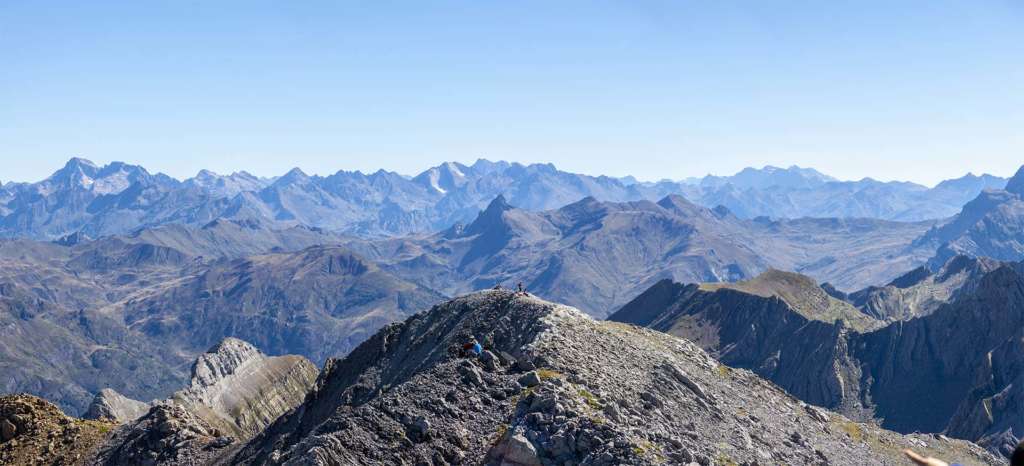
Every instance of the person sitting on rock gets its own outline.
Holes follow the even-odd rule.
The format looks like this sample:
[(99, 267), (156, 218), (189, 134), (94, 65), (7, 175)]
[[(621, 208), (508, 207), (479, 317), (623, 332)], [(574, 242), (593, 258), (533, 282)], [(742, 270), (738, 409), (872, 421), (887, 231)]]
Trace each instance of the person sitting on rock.
[(479, 356), (483, 350), (482, 346), (475, 338), (471, 338), (468, 342), (463, 345), (463, 356), (468, 357), (471, 355), (475, 356)]

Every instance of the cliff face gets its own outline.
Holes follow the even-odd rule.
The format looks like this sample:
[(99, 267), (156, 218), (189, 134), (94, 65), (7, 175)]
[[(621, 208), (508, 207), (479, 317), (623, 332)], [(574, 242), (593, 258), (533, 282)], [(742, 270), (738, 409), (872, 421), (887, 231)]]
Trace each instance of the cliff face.
[(197, 358), (193, 366), (190, 386), (176, 392), (168, 399), (155, 402), (151, 405), (128, 399), (111, 390), (101, 391), (90, 406), (89, 415), (96, 418), (110, 418), (123, 422), (88, 460), (89, 464), (104, 465), (135, 464), (206, 464), (225, 454), (231, 446), (254, 436), (281, 415), (301, 403), (317, 378), (318, 370), (310, 361), (300, 356), (268, 357), (247, 342), (228, 337)]
[[(642, 325), (693, 340), (727, 364), (747, 368), (776, 383), (804, 401), (837, 410), (857, 419), (879, 418), (883, 426), (901, 432), (946, 432), (962, 438), (985, 441), (994, 451), (1000, 451), (1023, 433), (1017, 419), (1016, 365), (1012, 362), (1022, 347), (1016, 337), (1024, 324), (1024, 278), (1018, 265), (954, 258), (939, 273), (911, 277), (887, 286), (907, 296), (929, 296), (928, 300), (912, 299), (915, 309), (884, 316), (888, 319), (859, 330), (848, 327), (842, 320), (831, 323), (811, 318), (779, 296), (763, 296), (736, 289), (704, 290), (697, 286), (662, 282), (613, 315), (610, 319)], [(878, 298), (860, 302), (865, 313), (874, 315), (882, 299), (877, 288), (858, 294)], [(947, 301), (925, 303), (946, 296)]]
[[(475, 464), (533, 465), (550, 464), (737, 464), (750, 462), (792, 464), (895, 464), (900, 462), (899, 449), (911, 446), (972, 464), (998, 464), (996, 459), (965, 442), (922, 436), (905, 437), (803, 404), (748, 371), (727, 368), (689, 341), (639, 327), (593, 320), (575, 309), (508, 292), (490, 291), (455, 299), (379, 332), (344, 359), (329, 361), (307, 401), (246, 444), (230, 461), (247, 464)], [(488, 349), (481, 358), (459, 358), (457, 348), (473, 335)]]
[[(853, 417), (862, 417), (859, 400), (861, 394), (859, 365), (848, 357), (848, 335), (850, 330), (843, 320), (828, 321), (812, 318), (810, 311), (799, 312), (779, 296), (763, 296), (729, 287), (719, 287), (711, 291), (696, 285), (681, 285), (663, 281), (612, 316), (609, 320), (641, 325), (692, 340), (727, 365), (749, 369), (761, 376), (778, 384), (788, 392), (809, 403), (843, 411)], [(857, 320), (863, 322), (863, 314)]]
[(963, 438), (977, 439), (977, 442), (988, 449), (1008, 456), (1012, 452), (1018, 438), (1024, 431), (1024, 361), (1024, 330), (1017, 333), (988, 353), (975, 370), (971, 380), (973, 387), (966, 398), (962, 401), (948, 426), (948, 434)]
[(200, 356), (193, 367), (191, 383), (189, 387), (174, 394), (169, 401), (198, 415), (211, 425), (234, 437), (245, 439), (256, 434), (282, 414), (301, 402), (315, 381), (319, 371), (309, 360), (300, 356), (290, 356), (268, 357), (246, 342), (233, 338), (227, 338), (204, 354)]

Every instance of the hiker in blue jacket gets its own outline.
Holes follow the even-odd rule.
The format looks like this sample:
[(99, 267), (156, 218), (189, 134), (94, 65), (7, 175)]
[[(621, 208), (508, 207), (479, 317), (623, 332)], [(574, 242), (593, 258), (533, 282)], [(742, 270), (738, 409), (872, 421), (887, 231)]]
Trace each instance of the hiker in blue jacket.
[(483, 350), (482, 346), (475, 338), (471, 338), (469, 342), (465, 343), (462, 348), (464, 357), (467, 357), (471, 354), (475, 356), (479, 356)]

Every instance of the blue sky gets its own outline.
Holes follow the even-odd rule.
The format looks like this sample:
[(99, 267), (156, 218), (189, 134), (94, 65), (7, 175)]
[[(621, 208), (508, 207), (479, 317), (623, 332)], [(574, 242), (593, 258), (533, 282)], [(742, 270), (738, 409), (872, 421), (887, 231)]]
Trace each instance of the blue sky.
[(728, 1), (684, 2), (525, 1), (377, 2), (220, 2), (0, 2), (0, 181), (41, 179), (75, 155), (102, 162), (120, 159), (183, 178), (205, 167), (222, 173), (245, 169), (260, 175), (279, 175), (294, 166), (322, 175), (342, 169), (417, 171), (444, 160), (471, 162), (479, 157), (554, 164), (572, 171), (654, 179), (732, 173), (746, 166), (800, 164), (843, 178), (905, 179), (929, 184), (970, 171), (1009, 175), (1024, 162), (1024, 6), (1016, 1)]

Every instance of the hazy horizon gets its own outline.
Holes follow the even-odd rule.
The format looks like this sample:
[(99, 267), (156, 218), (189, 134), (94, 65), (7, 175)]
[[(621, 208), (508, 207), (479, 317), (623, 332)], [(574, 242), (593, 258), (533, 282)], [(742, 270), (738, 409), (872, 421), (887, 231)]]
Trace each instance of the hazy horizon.
[[(781, 166), (769, 164), (758, 166), (748, 166), (731, 173), (708, 173), (677, 178), (645, 179), (630, 174), (620, 175), (611, 175), (603, 173), (592, 173), (581, 171), (568, 170), (553, 162), (522, 162), (513, 160), (493, 159), (482, 157), (469, 161), (451, 160), (438, 161), (418, 171), (408, 172), (383, 168), (364, 170), (341, 167), (323, 172), (313, 172), (296, 166), (277, 173), (259, 173), (243, 168), (226, 171), (219, 171), (206, 168), (195, 169), (191, 174), (181, 176), (154, 169), (146, 164), (124, 160), (99, 160), (81, 156), (72, 156), (58, 163), (46, 174), (33, 179), (0, 179), (0, 185), (10, 182), (21, 183), (33, 183), (42, 181), (62, 168), (74, 158), (84, 159), (100, 167), (113, 163), (122, 163), (141, 166), (153, 174), (161, 173), (181, 181), (197, 176), (200, 171), (207, 170), (219, 175), (229, 175), (240, 172), (245, 172), (259, 178), (268, 179), (282, 176), (291, 170), (297, 168), (308, 175), (326, 177), (342, 171), (354, 172), (358, 171), (367, 174), (382, 170), (408, 177), (413, 177), (428, 169), (445, 163), (454, 162), (470, 167), (478, 160), (482, 159), (493, 162), (519, 163), (523, 165), (540, 164), (550, 164), (563, 171), (590, 176), (611, 176), (617, 178), (633, 177), (640, 182), (650, 182), (669, 181), (678, 182), (710, 176), (726, 177), (735, 175), (746, 169), (764, 170), (769, 168), (786, 169), (792, 168), (805, 169), (812, 169), (823, 175), (829, 176), (843, 182), (850, 181), (857, 181), (868, 178), (884, 182), (912, 182), (933, 188), (936, 183), (926, 184), (898, 178), (888, 179), (876, 176), (869, 176), (856, 179), (849, 179), (829, 173), (812, 166), (804, 166), (793, 164)], [(970, 175), (981, 176), (989, 175), (1009, 179), (1017, 170), (1006, 174), (992, 173), (965, 172), (958, 176), (943, 179), (938, 182)]]
[(383, 169), (412, 174), (444, 160), (470, 162), (479, 158), (553, 164), (566, 171), (650, 180), (734, 173), (746, 167), (804, 165), (841, 179), (902, 180), (928, 185), (969, 172), (1010, 176), (1024, 159), (1024, 27), (1024, 6), (1007, 0), (916, 2), (761, 2), (751, 5), (656, 2), (517, 2), (513, 4), (434, 3), (222, 2), (196, 4), (113, 2), (6, 3), (0, 6), (0, 61), (0, 159), (6, 162), (0, 180), (39, 180), (75, 154), (102, 163), (120, 159), (183, 179), (204, 168), (220, 173), (243, 170), (268, 177), (297, 166), (312, 174)]

